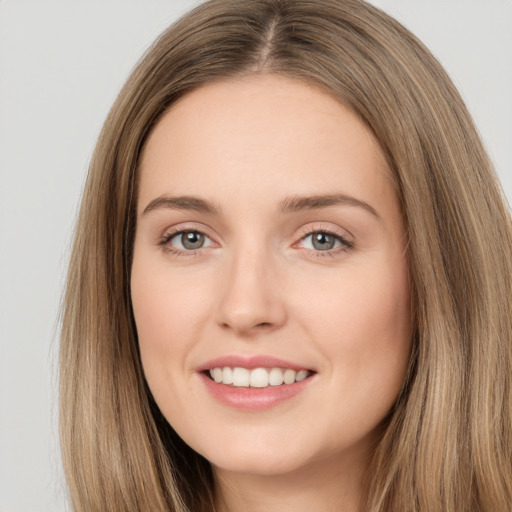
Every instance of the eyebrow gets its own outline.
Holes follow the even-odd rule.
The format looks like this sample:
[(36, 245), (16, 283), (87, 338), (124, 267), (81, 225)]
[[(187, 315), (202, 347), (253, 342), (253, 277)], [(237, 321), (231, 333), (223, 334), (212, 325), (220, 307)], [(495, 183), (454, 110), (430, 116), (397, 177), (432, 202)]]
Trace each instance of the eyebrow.
[[(344, 194), (331, 194), (327, 195), (299, 196), (291, 196), (285, 199), (280, 203), (279, 207), (280, 213), (300, 212), (298, 211), (320, 209), (338, 205), (359, 207), (365, 210), (380, 220), (381, 218), (375, 209), (366, 202)], [(193, 211), (201, 213), (214, 214), (220, 214), (220, 208), (210, 201), (200, 198), (192, 196), (178, 196), (174, 197), (163, 195), (153, 200), (147, 205), (142, 213), (144, 215), (152, 211), (163, 208), (168, 209)]]
[(380, 220), (381, 218), (376, 210), (370, 205), (364, 201), (358, 199), (344, 194), (332, 194), (328, 195), (298, 196), (291, 196), (280, 203), (280, 211), (283, 213), (325, 208), (338, 205), (359, 207), (364, 209)]
[(180, 196), (176, 197), (164, 196), (160, 196), (149, 203), (144, 210), (142, 214), (144, 215), (150, 212), (161, 208), (181, 210), (195, 211), (201, 213), (218, 214), (221, 210), (209, 201), (199, 198), (191, 196)]

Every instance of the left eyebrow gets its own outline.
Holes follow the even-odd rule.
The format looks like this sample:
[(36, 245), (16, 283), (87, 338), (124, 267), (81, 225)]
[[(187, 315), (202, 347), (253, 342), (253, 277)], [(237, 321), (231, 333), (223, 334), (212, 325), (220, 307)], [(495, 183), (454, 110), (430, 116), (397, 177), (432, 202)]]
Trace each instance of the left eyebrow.
[(378, 219), (381, 220), (381, 218), (376, 210), (372, 206), (365, 202), (354, 197), (343, 194), (330, 194), (328, 195), (298, 196), (291, 196), (280, 203), (280, 209), (281, 213), (294, 212), (305, 210), (311, 210), (325, 208), (338, 205), (359, 207), (364, 209)]
[(219, 209), (214, 204), (206, 200), (192, 196), (184, 196), (172, 197), (164, 195), (152, 200), (145, 208), (142, 213), (142, 216), (152, 211), (163, 208), (166, 209), (185, 210), (211, 214), (219, 214)]

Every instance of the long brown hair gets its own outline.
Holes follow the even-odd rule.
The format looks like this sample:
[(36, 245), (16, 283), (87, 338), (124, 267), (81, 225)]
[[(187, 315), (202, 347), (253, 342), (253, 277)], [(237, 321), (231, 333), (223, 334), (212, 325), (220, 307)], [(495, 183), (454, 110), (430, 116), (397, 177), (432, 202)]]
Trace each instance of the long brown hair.
[(129, 281), (135, 219), (137, 162), (145, 141), (155, 123), (176, 99), (209, 81), (257, 73), (275, 73), (318, 85), (355, 110), (374, 133), (386, 155), (398, 189), (406, 226), (416, 328), (408, 376), (397, 402), (385, 422), (368, 479), (365, 511), (511, 512), (512, 508), (512, 229), (509, 209), (466, 107), (442, 67), (413, 35), (381, 11), (359, 0), (210, 0), (189, 13), (166, 31), (140, 61), (120, 93), (106, 121), (91, 162), (76, 231), (65, 296), (61, 352), (61, 434), (63, 459), (75, 512), (116, 511), (188, 512), (213, 511), (213, 483), (209, 463), (184, 444), (162, 417), (144, 381), (131, 309)]

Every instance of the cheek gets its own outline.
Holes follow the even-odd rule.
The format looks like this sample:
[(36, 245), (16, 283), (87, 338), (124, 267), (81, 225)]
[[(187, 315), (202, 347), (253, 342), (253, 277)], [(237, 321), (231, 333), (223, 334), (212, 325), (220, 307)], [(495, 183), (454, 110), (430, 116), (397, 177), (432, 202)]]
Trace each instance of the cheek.
[[(393, 265), (377, 265), (350, 269), (329, 282), (325, 282), (322, 290), (317, 289), (301, 304), (303, 324), (325, 358), (339, 389), (351, 389), (357, 386), (357, 390), (352, 396), (362, 399), (378, 396), (391, 406), (401, 388), (408, 366), (412, 333), (410, 307), (410, 295), (405, 263)], [(405, 269), (398, 273), (395, 268)]]
[(190, 380), (193, 376), (191, 358), (197, 351), (211, 318), (212, 312), (212, 297), (215, 297), (215, 280), (203, 274), (200, 279), (189, 274), (186, 269), (177, 269), (166, 262), (164, 258), (145, 253), (141, 248), (139, 253), (135, 252), (132, 268), (131, 283), (131, 296), (143, 370), (147, 383), (156, 402), (164, 415), (174, 427), (181, 426), (180, 431), (185, 433), (193, 429), (193, 424), (200, 424), (201, 420), (196, 409), (190, 407), (190, 403), (198, 402), (194, 394), (197, 390), (192, 386)]
[(208, 295), (203, 289), (205, 285), (203, 280), (203, 288), (199, 291), (197, 278), (192, 281), (187, 277), (186, 272), (177, 272), (157, 258), (136, 253), (133, 262), (131, 280), (131, 294), (133, 307), (140, 344), (158, 345), (161, 343), (171, 349), (177, 345), (170, 342), (179, 337), (186, 342), (185, 334), (189, 335), (199, 328), (206, 304), (201, 298)]
[(151, 389), (156, 391), (172, 378), (183, 365), (184, 361), (181, 355), (187, 353), (187, 344), (191, 339), (190, 333), (198, 323), (197, 304), (195, 309), (191, 303), (192, 289), (172, 279), (172, 276), (166, 275), (165, 267), (156, 265), (154, 261), (136, 252), (134, 256), (131, 279), (131, 293), (133, 309), (144, 373)]
[[(198, 331), (198, 304), (191, 302), (193, 291), (165, 275), (165, 270), (160, 268), (157, 274), (152, 265), (141, 265), (135, 257), (132, 269), (131, 288), (132, 302), (142, 365), (145, 377), (150, 390), (163, 415), (169, 419), (183, 416), (182, 412), (187, 409), (186, 397), (190, 398), (187, 390), (186, 373), (187, 355), (197, 336), (193, 333)], [(194, 423), (195, 419), (189, 414), (186, 420)]]

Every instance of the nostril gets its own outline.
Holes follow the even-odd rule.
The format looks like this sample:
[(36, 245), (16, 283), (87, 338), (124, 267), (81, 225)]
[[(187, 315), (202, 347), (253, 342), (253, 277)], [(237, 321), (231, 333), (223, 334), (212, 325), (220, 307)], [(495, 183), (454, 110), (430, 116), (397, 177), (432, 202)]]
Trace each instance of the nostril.
[(232, 329), (237, 332), (241, 334), (254, 334), (258, 332), (271, 331), (277, 325), (272, 322), (254, 322), (246, 321), (243, 319), (237, 319), (231, 322), (223, 322), (219, 325), (223, 330)]

